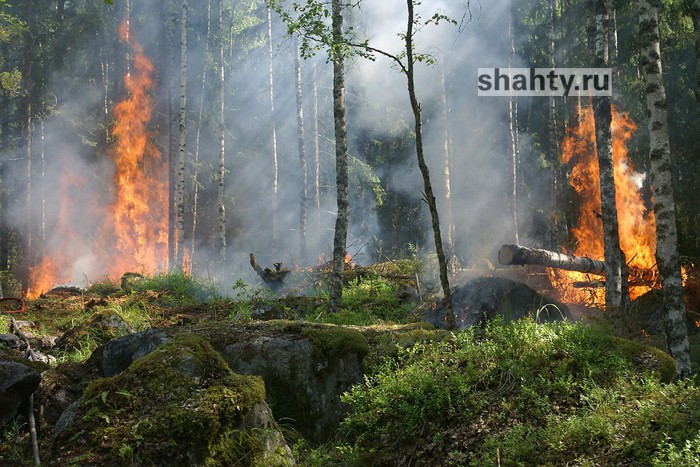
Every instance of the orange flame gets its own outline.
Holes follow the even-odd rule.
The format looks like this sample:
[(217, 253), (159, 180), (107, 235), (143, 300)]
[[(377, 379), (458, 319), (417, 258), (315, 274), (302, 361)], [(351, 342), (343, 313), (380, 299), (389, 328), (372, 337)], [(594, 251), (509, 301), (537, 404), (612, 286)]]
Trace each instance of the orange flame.
[[(655, 225), (653, 212), (647, 210), (640, 193), (640, 187), (645, 175), (637, 173), (629, 160), (626, 146), (637, 127), (627, 113), (621, 113), (613, 106), (612, 115), (612, 133), (614, 172), (620, 245), (626, 257), (630, 273), (630, 295), (632, 300), (657, 285), (658, 277), (654, 256), (656, 245)], [(581, 109), (581, 118), (578, 126), (570, 129), (562, 144), (562, 163), (574, 163), (568, 180), (581, 199), (577, 226), (571, 231), (577, 242), (573, 254), (602, 260), (604, 256), (603, 228), (600, 216), (601, 206), (599, 170), (595, 144), (595, 124), (592, 107)], [(564, 300), (600, 306), (604, 304), (604, 288), (584, 291), (570, 287), (574, 281), (588, 281), (593, 279), (582, 273), (565, 271), (550, 271), (550, 277)]]
[[(153, 65), (143, 53), (142, 47), (129, 38), (127, 25), (124, 21), (119, 29), (121, 39), (128, 43), (133, 53), (133, 70), (124, 77), (127, 97), (115, 105), (113, 134), (116, 142), (111, 155), (115, 168), (112, 184), (112, 200), (105, 206), (84, 206), (71, 197), (70, 184), (76, 182), (64, 174), (58, 201), (60, 208), (58, 224), (52, 229), (52, 236), (65, 240), (65, 244), (79, 245), (80, 251), (63, 250), (48, 253), (30, 272), (30, 285), (27, 292), (28, 297), (35, 297), (59, 283), (71, 280), (73, 266), (80, 256), (92, 248), (91, 260), (109, 277), (118, 277), (128, 271), (151, 273), (167, 268), (168, 228), (168, 167), (154, 143), (152, 134), (148, 129), (152, 111), (149, 93), (154, 85), (152, 77)], [(86, 209), (103, 219), (93, 234), (82, 233), (84, 238), (79, 238), (70, 227), (69, 217), (84, 214)]]

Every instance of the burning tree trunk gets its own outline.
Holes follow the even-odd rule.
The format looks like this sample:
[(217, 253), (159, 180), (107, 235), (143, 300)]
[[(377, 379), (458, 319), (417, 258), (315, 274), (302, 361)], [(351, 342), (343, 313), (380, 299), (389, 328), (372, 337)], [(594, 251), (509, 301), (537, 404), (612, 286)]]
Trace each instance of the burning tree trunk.
[(639, 0), (640, 14), (639, 22), (642, 50), (641, 60), (646, 83), (645, 89), (649, 119), (651, 171), (657, 239), (656, 257), (662, 282), (664, 308), (666, 317), (666, 330), (669, 353), (676, 360), (678, 377), (690, 377), (691, 369), (687, 324), (678, 248), (672, 177), (672, 167), (669, 140), (667, 106), (662, 70), (659, 37), (657, 0)]
[(586, 273), (598, 275), (605, 275), (606, 267), (604, 262), (585, 257), (577, 257), (542, 249), (529, 248), (517, 245), (503, 245), (499, 251), (498, 256), (499, 262), (504, 265), (536, 265)]
[[(607, 265), (606, 272), (606, 307), (618, 307), (629, 300), (623, 300), (623, 293), (621, 269), (624, 262), (619, 240), (613, 161), (611, 127), (612, 120), (610, 99), (607, 95), (594, 98), (595, 110), (596, 146), (600, 176), (601, 198), (605, 260)], [(596, 65), (600, 67), (607, 67), (609, 62), (608, 55), (607, 9), (605, 0), (596, 0), (595, 5), (596, 39), (595, 38)]]

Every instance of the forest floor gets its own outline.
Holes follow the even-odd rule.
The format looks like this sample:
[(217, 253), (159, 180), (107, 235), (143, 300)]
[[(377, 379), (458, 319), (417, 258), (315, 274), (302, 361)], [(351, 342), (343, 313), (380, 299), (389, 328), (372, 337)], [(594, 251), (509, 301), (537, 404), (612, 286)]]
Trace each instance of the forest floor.
[[(26, 312), (0, 315), (0, 333), (10, 332), (12, 319), (17, 320), (34, 347), (52, 358), (51, 366), (88, 362), (92, 353), (111, 339), (137, 331), (212, 323), (244, 323), (261, 320), (291, 320), (333, 324), (363, 331), (371, 348), (381, 345), (383, 351), (371, 353), (364, 365), (368, 379), (343, 397), (353, 412), (328, 442), (313, 443), (292, 430), (284, 432), (299, 465), (362, 465), (369, 461), (382, 465), (424, 465), (438, 458), (443, 465), (479, 465), (485, 463), (590, 464), (690, 462), (700, 458), (700, 385), (695, 381), (670, 382), (668, 357), (653, 348), (660, 343), (641, 329), (638, 321), (626, 322), (617, 316), (590, 324), (539, 324), (528, 318), (510, 326), (497, 318), (493, 323), (457, 333), (432, 332), (429, 325), (420, 325), (420, 332), (398, 332), (386, 343), (371, 337), (397, 324), (418, 323), (426, 311), (439, 305), (431, 288), (423, 285), (421, 266), (413, 261), (397, 261), (348, 271), (342, 312), (329, 315), (322, 271), (293, 273), (284, 296), (274, 296), (263, 287), (251, 287), (240, 281), (224, 297), (213, 284), (179, 274), (160, 275), (122, 282), (108, 280), (82, 288), (58, 288), (26, 302)], [(0, 430), (0, 465), (32, 465), (27, 423), (20, 418)], [(690, 288), (688, 306), (700, 305), (700, 268), (688, 270)], [(696, 376), (700, 354), (700, 337), (695, 326), (690, 335)], [(104, 325), (99, 317), (118, 315), (125, 325)], [(0, 358), (9, 351), (0, 348)]]

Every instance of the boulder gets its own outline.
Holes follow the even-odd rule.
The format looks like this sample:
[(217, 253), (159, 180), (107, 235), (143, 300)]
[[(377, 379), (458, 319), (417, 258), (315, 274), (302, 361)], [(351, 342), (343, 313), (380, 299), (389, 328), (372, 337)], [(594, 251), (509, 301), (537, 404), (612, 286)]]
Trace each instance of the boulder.
[(12, 361), (0, 360), (0, 427), (15, 417), (19, 408), (34, 392), (39, 385), (41, 378), (40, 373), (34, 369), (24, 364)]
[[(540, 321), (554, 321), (568, 318), (570, 314), (566, 305), (550, 299), (540, 294), (525, 284), (500, 277), (480, 277), (471, 280), (460, 286), (454, 288), (452, 294), (455, 317), (455, 323), (458, 329), (465, 329), (473, 325), (487, 321), (499, 316), (506, 322), (519, 319), (525, 316), (531, 316)], [(441, 307), (428, 311), (423, 315), (424, 320), (438, 327), (444, 327), (445, 308)]]
[(192, 334), (174, 338), (137, 361), (115, 376), (96, 380), (89, 384), (78, 401), (67, 408), (57, 425), (56, 435), (49, 465), (194, 465), (293, 465), (294, 459), (265, 402), (264, 384), (259, 377), (236, 374), (203, 337)]
[(168, 335), (165, 331), (156, 329), (150, 329), (112, 340), (107, 343), (102, 351), (102, 369), (105, 376), (113, 376), (127, 368), (136, 360), (148, 354), (161, 345), (165, 343), (170, 339)]
[(16, 335), (12, 334), (0, 334), (0, 346), (2, 346), (13, 349), (19, 349), (22, 344), (20, 340)]

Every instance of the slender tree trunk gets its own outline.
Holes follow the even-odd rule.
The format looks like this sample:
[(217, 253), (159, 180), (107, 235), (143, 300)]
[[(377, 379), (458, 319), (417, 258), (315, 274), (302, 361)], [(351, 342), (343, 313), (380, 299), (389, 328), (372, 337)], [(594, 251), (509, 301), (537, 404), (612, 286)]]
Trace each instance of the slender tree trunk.
[(185, 170), (186, 148), (186, 99), (187, 77), (187, 23), (188, 5), (187, 0), (182, 0), (181, 5), (180, 32), (180, 104), (178, 120), (178, 154), (176, 170), (177, 170), (174, 207), (176, 215), (176, 226), (175, 257), (174, 268), (183, 272), (184, 244), (184, 212)]
[(314, 145), (314, 194), (315, 216), (315, 231), (320, 241), (321, 223), (320, 194), (320, 159), (319, 136), (318, 96), (317, 87), (317, 64), (314, 59), (312, 71), (312, 83), (313, 105), (313, 123), (314, 133), (313, 137)]
[(278, 163), (277, 144), (274, 103), (273, 55), (272, 32), (271, 8), (267, 9), (267, 30), (268, 48), (269, 70), (269, 90), (270, 112), (269, 119), (272, 153), (272, 209), (271, 220), (272, 248), (273, 256), (277, 251), (277, 226), (278, 204), (278, 178), (279, 174)]
[[(344, 265), (349, 217), (348, 182), (348, 160), (344, 73), (344, 58), (342, 49), (334, 50), (333, 71), (333, 93), (335, 132), (337, 212), (335, 227), (329, 307), (330, 312), (339, 312), (341, 307), (343, 287), (342, 280)], [(333, 42), (337, 44), (341, 43), (343, 38), (343, 0), (332, 0), (332, 24)]]
[[(32, 79), (32, 51), (33, 43), (31, 14), (30, 12), (26, 36), (26, 48), (24, 52), (23, 75), (23, 79), (25, 86), (23, 100), (23, 107), (24, 117), (23, 127), (24, 135), (25, 163), (26, 191), (25, 208), (26, 210), (24, 222), (24, 249), (23, 253), (25, 265), (32, 265), (34, 261), (32, 220), (31, 212), (33, 211), (32, 204), (32, 142), (33, 131), (32, 108), (32, 94), (33, 90)], [(31, 13), (33, 6), (33, 1), (29, 0), (29, 10)], [(23, 279), (27, 280), (28, 276)]]
[[(195, 141), (195, 146), (194, 159), (192, 169), (192, 191), (193, 195), (192, 204), (191, 242), (190, 251), (190, 257), (193, 265), (195, 260), (196, 235), (198, 219), (199, 185), (198, 177), (199, 165), (200, 138), (201, 136), (202, 122), (206, 88), (208, 66), (205, 64), (202, 74), (202, 83), (200, 91), (200, 98), (197, 123)], [(211, 32), (211, 0), (207, 0), (207, 26), (204, 57), (208, 57)]]
[[(517, 203), (518, 192), (517, 188), (518, 178), (518, 170), (515, 130), (516, 125), (514, 111), (515, 113), (514, 98), (511, 94), (508, 104), (508, 118), (511, 156), (512, 172), (512, 185), (511, 212), (513, 224), (514, 243), (519, 244), (518, 204)], [(515, 51), (513, 31), (513, 27), (512, 0), (509, 3), (509, 36), (510, 40), (509, 61), (509, 67), (512, 67), (512, 61), (515, 55)]]
[(177, 12), (173, 3), (175, 0), (166, 0), (167, 23), (166, 28), (167, 69), (166, 84), (167, 88), (168, 142), (167, 146), (168, 174), (168, 195), (169, 199), (168, 222), (169, 241), (168, 250), (168, 265), (173, 265), (177, 262), (176, 258), (177, 238), (176, 223), (175, 196), (174, 190), (176, 183), (176, 179), (174, 169), (176, 165), (175, 148), (177, 144), (175, 139), (176, 132), (175, 128), (176, 124), (175, 99), (175, 81), (174, 77), (176, 72), (175, 45), (175, 33), (177, 22)]
[(40, 247), (42, 255), (46, 239), (46, 190), (45, 169), (46, 165), (45, 152), (45, 130), (44, 117), (41, 117), (39, 121), (40, 133), (40, 184), (41, 206), (40, 210), (41, 220), (41, 243)]
[(301, 66), (299, 45), (295, 35), (295, 72), (296, 90), (297, 120), (298, 129), (297, 133), (300, 167), (302, 179), (300, 193), (299, 241), (300, 257), (303, 264), (307, 259), (307, 216), (308, 190), (307, 186), (308, 180), (305, 143), (304, 138), (304, 127), (303, 106), (302, 83)]
[(415, 121), (415, 133), (418, 164), (423, 178), (424, 194), (430, 210), (435, 245), (439, 267), (440, 279), (444, 297), (444, 303), (446, 310), (445, 320), (448, 328), (453, 328), (455, 323), (447, 267), (447, 263), (443, 247), (437, 207), (430, 179), (429, 170), (424, 158), (422, 136), (422, 123), (421, 108), (416, 96), (414, 80), (413, 35), (414, 19), (413, 0), (407, 0), (408, 13), (407, 30), (405, 37), (408, 89), (409, 97)]
[[(612, 120), (610, 99), (607, 95), (594, 98), (594, 111), (596, 131), (596, 147), (599, 166), (602, 216), (604, 236), (604, 247), (606, 267), (606, 308), (620, 307), (622, 303), (622, 291), (621, 276), (622, 254), (620, 249), (616, 203), (611, 134), (611, 126)], [(596, 39), (595, 37), (596, 66), (605, 68), (608, 64), (608, 53), (607, 40), (609, 36), (606, 26), (608, 24), (605, 0), (596, 0), (595, 5)]]
[(619, 67), (618, 58), (619, 54), (618, 50), (618, 33), (616, 13), (617, 10), (613, 7), (612, 2), (608, 2), (609, 16), (610, 25), (609, 28), (609, 54), (610, 66), (613, 71), (613, 89), (617, 89), (619, 85)]
[(222, 264), (226, 261), (226, 224), (225, 201), (225, 123), (224, 119), (225, 111), (225, 85), (223, 30), (223, 4), (224, 0), (219, 0), (218, 19), (218, 38), (217, 48), (219, 80), (218, 85), (219, 143), (219, 168), (217, 180), (218, 220), (218, 241), (219, 257)]
[(455, 254), (454, 239), (454, 224), (451, 185), (451, 131), (445, 71), (446, 64), (443, 59), (440, 68), (440, 75), (441, 93), (440, 97), (442, 134), (443, 144), (443, 176), (445, 203), (447, 212), (447, 254), (450, 259), (453, 270), (457, 267), (457, 259)]
[(102, 100), (102, 108), (105, 136), (105, 146), (109, 145), (111, 140), (110, 127), (107, 123), (109, 120), (110, 105), (109, 96), (109, 60), (106, 56), (104, 48), (100, 48), (101, 62), (102, 88), (103, 93)]
[(678, 248), (672, 176), (672, 165), (669, 142), (667, 104), (662, 69), (658, 25), (658, 0), (640, 0), (640, 38), (642, 49), (641, 59), (646, 83), (645, 90), (649, 121), (651, 173), (655, 217), (656, 221), (657, 243), (656, 257), (662, 282), (668, 349), (677, 364), (677, 376), (688, 377), (691, 373), (687, 324)]

